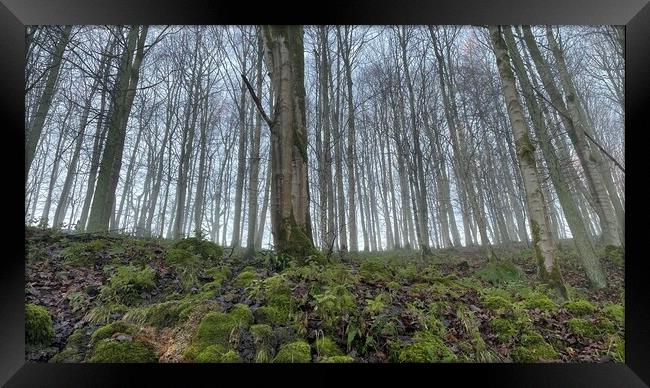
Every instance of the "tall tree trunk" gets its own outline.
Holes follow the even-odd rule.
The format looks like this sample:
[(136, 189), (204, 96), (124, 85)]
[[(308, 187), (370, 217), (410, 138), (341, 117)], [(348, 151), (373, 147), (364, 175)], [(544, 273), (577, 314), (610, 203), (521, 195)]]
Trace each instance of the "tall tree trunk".
[(38, 107), (36, 113), (29, 126), (29, 130), (26, 137), (25, 152), (25, 183), (26, 183), (30, 167), (33, 160), (50, 107), (54, 95), (63, 56), (65, 49), (68, 44), (71, 32), (72, 26), (70, 25), (64, 27), (51, 59), (48, 70), (44, 88), (38, 103)]
[(275, 113), (271, 122), (271, 166), (273, 173), (271, 188), (271, 215), (274, 244), (277, 251), (285, 254), (301, 256), (311, 255), (314, 251), (309, 210), (309, 192), (307, 174), (307, 138), (305, 104), (303, 26), (264, 26), (262, 30), (266, 49), (266, 57), (271, 75)]
[(523, 112), (516, 87), (515, 77), (511, 69), (510, 59), (506, 45), (501, 35), (500, 27), (490, 26), (491, 43), (493, 48), (502, 84), (504, 96), (515, 140), (515, 144), (527, 199), (534, 248), (541, 279), (557, 289), (564, 298), (568, 297), (566, 288), (561, 273), (557, 256), (556, 247), (549, 230), (550, 225), (547, 207), (541, 188), (534, 153), (534, 148), (529, 136), (529, 130)]

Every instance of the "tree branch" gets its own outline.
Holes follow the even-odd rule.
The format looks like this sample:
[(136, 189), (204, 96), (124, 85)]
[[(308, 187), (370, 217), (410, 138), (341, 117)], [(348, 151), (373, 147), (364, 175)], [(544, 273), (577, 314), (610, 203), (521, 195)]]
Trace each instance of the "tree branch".
[(260, 100), (256, 95), (253, 89), (246, 76), (242, 72), (241, 76), (243, 80), (246, 85), (248, 90), (256, 105), (262, 117), (270, 128), (271, 128), (273, 122), (265, 112), (261, 104)]

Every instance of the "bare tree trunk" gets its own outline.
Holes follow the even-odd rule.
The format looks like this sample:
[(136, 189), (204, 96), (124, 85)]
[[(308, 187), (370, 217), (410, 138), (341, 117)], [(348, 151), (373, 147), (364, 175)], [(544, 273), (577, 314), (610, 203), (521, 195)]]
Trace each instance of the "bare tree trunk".
[(530, 140), (528, 127), (523, 112), (516, 87), (515, 77), (511, 69), (510, 59), (506, 45), (501, 35), (500, 27), (490, 26), (491, 41), (503, 87), (503, 94), (505, 99), (512, 128), (515, 138), (515, 142), (528, 205), (533, 242), (541, 279), (556, 288), (564, 298), (568, 297), (566, 288), (563, 281), (556, 252), (556, 247), (549, 230), (550, 224), (544, 197), (542, 193), (534, 153), (534, 148)]

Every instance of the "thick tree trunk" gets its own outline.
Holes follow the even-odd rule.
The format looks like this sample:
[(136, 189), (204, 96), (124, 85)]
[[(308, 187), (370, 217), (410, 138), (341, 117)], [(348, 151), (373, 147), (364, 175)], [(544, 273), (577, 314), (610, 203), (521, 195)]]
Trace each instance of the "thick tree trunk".
[(311, 224), (309, 212), (309, 192), (307, 174), (307, 140), (305, 104), (303, 26), (264, 26), (262, 30), (266, 49), (266, 57), (271, 77), (275, 113), (271, 123), (271, 166), (273, 173), (271, 188), (271, 211), (272, 227), (275, 249), (281, 253), (299, 256), (306, 256), (314, 253)]

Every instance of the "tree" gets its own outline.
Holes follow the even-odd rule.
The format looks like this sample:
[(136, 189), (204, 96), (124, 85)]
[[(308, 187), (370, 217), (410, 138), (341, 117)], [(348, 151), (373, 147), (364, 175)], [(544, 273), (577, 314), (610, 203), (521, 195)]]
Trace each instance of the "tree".
[(502, 83), (502, 88), (515, 141), (517, 155), (525, 189), (532, 237), (535, 255), (537, 261), (540, 278), (558, 290), (564, 298), (568, 297), (558, 262), (556, 246), (551, 235), (547, 204), (542, 192), (534, 152), (534, 147), (530, 139), (529, 131), (526, 119), (524, 115), (511, 66), (510, 58), (506, 44), (501, 34), (501, 27), (491, 26), (489, 28), (492, 46)]

